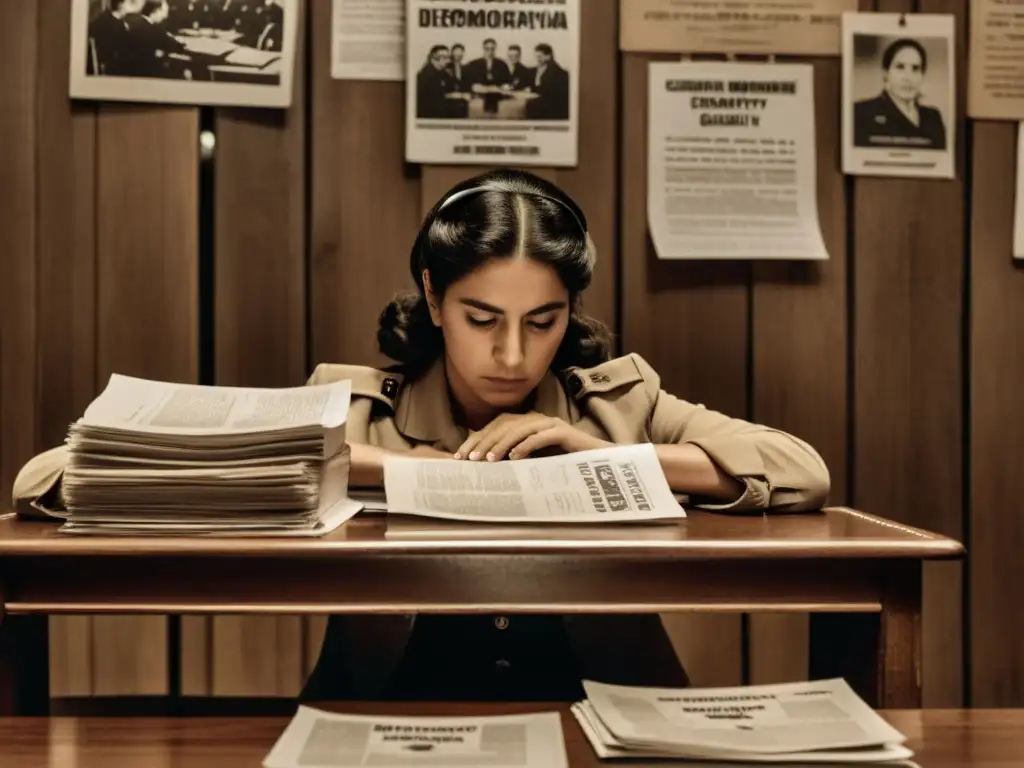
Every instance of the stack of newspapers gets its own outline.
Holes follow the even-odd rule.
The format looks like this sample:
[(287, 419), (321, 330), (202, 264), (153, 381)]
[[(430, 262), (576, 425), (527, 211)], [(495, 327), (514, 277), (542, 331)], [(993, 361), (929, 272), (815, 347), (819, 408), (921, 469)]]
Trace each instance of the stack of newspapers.
[(906, 738), (866, 704), (841, 678), (809, 682), (729, 688), (660, 689), (622, 686), (583, 681), (586, 699), (573, 705), (572, 712), (599, 758), (634, 758), (796, 764), (835, 765), (864, 763), (909, 766), (913, 752), (904, 745)]
[(68, 516), (61, 532), (83, 534), (129, 534), (318, 536), (336, 528), (360, 509), (347, 496), (350, 452), (344, 438), (351, 393), (349, 380), (324, 385), (269, 389), (192, 385), (148, 380), (115, 374), (79, 420), (70, 426), (68, 438), (69, 460), (61, 485)]

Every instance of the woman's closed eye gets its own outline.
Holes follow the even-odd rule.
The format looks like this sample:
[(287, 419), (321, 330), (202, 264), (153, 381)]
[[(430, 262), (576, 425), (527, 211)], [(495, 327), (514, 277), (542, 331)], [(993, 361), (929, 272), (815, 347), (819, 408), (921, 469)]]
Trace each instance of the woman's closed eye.
[[(475, 327), (484, 328), (488, 328), (494, 326), (497, 322), (497, 317), (476, 316), (468, 313), (466, 316), (468, 322)], [(544, 320), (529, 320), (527, 324), (532, 328), (541, 331), (546, 331), (552, 329), (555, 323), (555, 318), (551, 317)]]

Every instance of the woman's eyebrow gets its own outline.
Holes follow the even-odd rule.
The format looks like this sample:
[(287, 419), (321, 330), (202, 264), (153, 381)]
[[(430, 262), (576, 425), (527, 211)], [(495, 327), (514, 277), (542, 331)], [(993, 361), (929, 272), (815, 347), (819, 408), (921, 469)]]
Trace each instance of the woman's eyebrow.
[[(504, 310), (500, 308), (481, 301), (467, 298), (459, 300), (461, 304), (483, 311), (495, 314), (504, 314)], [(550, 311), (564, 308), (567, 302), (561, 301), (553, 301), (528, 311), (526, 314), (531, 316), (544, 313)]]

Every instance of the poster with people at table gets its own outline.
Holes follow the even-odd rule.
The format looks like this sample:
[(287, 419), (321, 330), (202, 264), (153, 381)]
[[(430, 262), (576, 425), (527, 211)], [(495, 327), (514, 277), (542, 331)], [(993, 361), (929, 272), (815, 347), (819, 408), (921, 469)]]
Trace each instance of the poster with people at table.
[(407, 19), (407, 114), (406, 157), (410, 162), (457, 164), (572, 166), (577, 165), (580, 34), (580, 0), (550, 0), (542, 5), (530, 0), (497, 0), (483, 4), (474, 0), (409, 0)]
[(294, 59), (299, 27), (299, 0), (73, 0), (70, 69), (70, 94), (71, 98), (225, 106), (286, 107), (291, 105)]

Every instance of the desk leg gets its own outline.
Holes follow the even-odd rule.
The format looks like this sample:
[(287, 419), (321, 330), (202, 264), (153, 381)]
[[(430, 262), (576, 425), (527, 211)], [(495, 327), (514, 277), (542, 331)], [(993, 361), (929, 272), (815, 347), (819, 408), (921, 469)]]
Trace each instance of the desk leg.
[(0, 600), (0, 716), (46, 716), (49, 712), (49, 698), (48, 615), (13, 615), (4, 613)]
[(880, 628), (877, 644), (879, 657), (876, 662), (876, 668), (881, 706), (888, 708), (920, 709), (922, 705), (922, 575), (923, 565), (921, 561), (898, 561), (890, 564), (885, 578)]
[(882, 569), (882, 609), (880, 614), (811, 614), (810, 679), (843, 677), (870, 706), (877, 708), (907, 708), (916, 709), (921, 707), (921, 583), (922, 565), (920, 561), (894, 561)]

